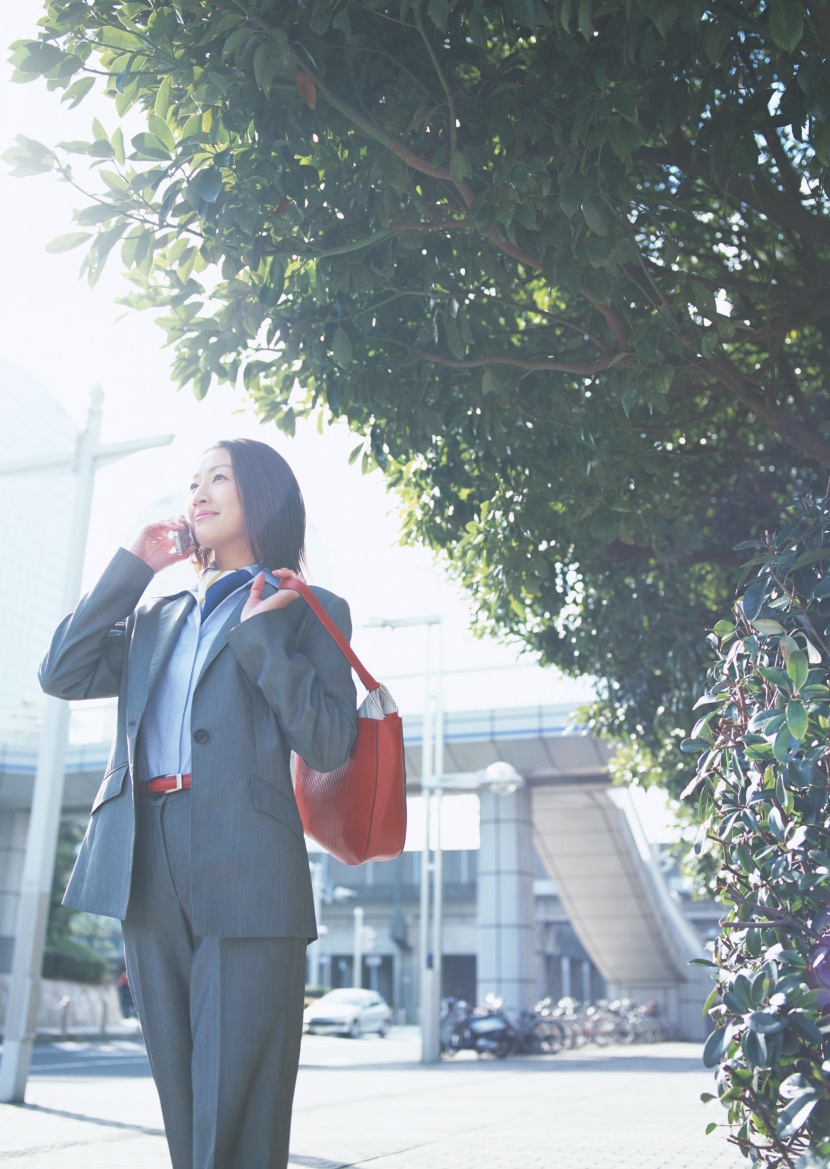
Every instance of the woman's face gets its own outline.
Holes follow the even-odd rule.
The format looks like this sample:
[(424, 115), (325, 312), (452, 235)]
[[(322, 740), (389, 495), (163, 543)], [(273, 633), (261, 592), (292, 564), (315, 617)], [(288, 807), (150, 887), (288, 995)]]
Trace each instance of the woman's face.
[(252, 563), (254, 557), (247, 542), (242, 504), (230, 455), (224, 448), (219, 447), (206, 452), (199, 461), (191, 482), (188, 516), (199, 544), (212, 549), (218, 568), (239, 567)]

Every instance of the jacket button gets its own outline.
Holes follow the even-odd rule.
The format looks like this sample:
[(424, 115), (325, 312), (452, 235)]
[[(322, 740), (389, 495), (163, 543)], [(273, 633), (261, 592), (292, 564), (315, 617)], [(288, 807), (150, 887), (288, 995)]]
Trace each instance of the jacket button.
[(199, 729), (195, 731), (194, 736), (195, 741), (200, 744), (204, 744), (208, 742), (209, 738), (209, 734), (207, 730), (203, 729)]

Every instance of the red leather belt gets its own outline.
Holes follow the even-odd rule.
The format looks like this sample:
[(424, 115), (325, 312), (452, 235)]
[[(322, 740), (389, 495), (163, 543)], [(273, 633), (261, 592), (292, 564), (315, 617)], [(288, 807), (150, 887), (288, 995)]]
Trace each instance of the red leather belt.
[(155, 777), (147, 781), (138, 781), (136, 786), (139, 794), (144, 795), (162, 794), (192, 788), (192, 775), (188, 773)]

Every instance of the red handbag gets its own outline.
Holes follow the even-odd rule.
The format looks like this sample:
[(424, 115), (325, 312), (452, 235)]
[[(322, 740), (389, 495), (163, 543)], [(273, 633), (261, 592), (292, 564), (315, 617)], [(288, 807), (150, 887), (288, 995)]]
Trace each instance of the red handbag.
[(295, 590), (308, 604), (349, 662), (369, 693), (358, 711), (356, 740), (350, 758), (340, 767), (330, 772), (318, 772), (297, 756), (294, 777), (295, 794), (305, 833), (344, 864), (355, 865), (372, 860), (388, 860), (396, 857), (403, 851), (407, 820), (402, 722), (394, 701), (362, 664), (343, 635), (306, 584), (295, 577), (281, 580), (281, 587)]

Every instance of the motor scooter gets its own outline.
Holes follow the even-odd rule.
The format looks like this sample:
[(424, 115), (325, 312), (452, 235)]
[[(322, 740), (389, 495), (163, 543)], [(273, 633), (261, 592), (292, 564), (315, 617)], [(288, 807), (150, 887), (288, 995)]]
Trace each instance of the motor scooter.
[(499, 1008), (487, 1010), (474, 1009), (465, 1000), (446, 999), (442, 1004), (440, 1020), (440, 1047), (442, 1055), (451, 1056), (462, 1050), (474, 1050), (479, 1056), (488, 1055), (501, 1059), (505, 1058), (515, 1049), (518, 1039), (517, 1030)]

